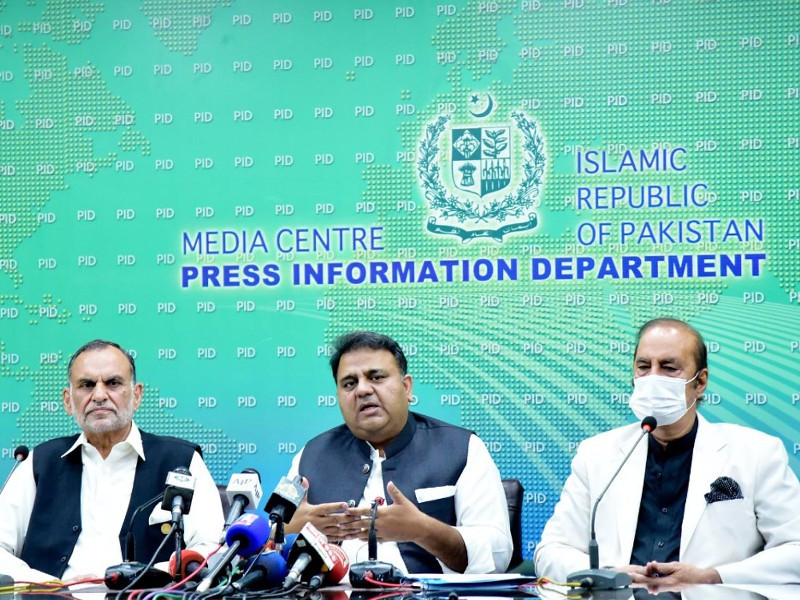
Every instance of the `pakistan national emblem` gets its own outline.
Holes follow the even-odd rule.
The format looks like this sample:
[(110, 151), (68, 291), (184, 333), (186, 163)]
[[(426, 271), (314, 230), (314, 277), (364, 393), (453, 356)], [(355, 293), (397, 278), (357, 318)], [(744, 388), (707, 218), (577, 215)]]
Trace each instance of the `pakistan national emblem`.
[[(448, 134), (442, 137), (452, 116), (440, 115), (437, 120), (427, 125), (424, 137), (421, 141), (418, 168), (419, 177), (431, 210), (436, 214), (428, 219), (427, 228), (432, 233), (459, 236), (464, 242), (481, 237), (489, 237), (501, 242), (505, 234), (533, 229), (538, 222), (534, 207), (538, 206), (545, 162), (542, 139), (535, 122), (517, 111), (510, 114), (516, 125), (471, 123), (467, 125), (452, 126)], [(481, 119), (488, 117), (494, 106), (493, 98), (487, 94), (487, 107), (479, 113), (470, 112), (471, 116)], [(450, 170), (441, 168), (439, 161), (449, 159)], [(449, 182), (442, 181), (442, 172), (449, 172)], [(521, 149), (524, 159), (515, 159), (515, 152)], [(473, 104), (478, 101), (478, 95), (472, 95)], [(444, 145), (439, 138), (447, 140), (450, 144)]]

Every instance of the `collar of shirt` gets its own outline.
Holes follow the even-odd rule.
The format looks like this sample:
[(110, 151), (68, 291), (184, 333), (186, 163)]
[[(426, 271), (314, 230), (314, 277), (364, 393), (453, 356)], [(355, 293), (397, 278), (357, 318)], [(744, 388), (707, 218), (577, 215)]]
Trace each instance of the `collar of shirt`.
[[(124, 441), (120, 442), (114, 446), (113, 453), (118, 447), (121, 449), (126, 446), (132, 449), (142, 460), (146, 460), (144, 453), (140, 432), (135, 422), (132, 422), (130, 431), (127, 437)], [(72, 445), (61, 457), (65, 457), (79, 447), (82, 447), (85, 451), (90, 448), (94, 449), (86, 436), (85, 432), (82, 432)]]
[(662, 446), (653, 436), (649, 436), (649, 452), (659, 459), (682, 454), (687, 452), (691, 453), (695, 442), (698, 428), (699, 419), (695, 418), (694, 425), (690, 431), (680, 438), (668, 442), (666, 446)]

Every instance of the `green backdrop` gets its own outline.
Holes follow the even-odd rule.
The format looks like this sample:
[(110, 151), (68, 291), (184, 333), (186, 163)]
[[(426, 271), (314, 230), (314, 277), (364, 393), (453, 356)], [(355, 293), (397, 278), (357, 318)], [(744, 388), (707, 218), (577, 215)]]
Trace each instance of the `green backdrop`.
[(395, 336), (408, 352), (418, 411), (472, 428), (485, 439), (504, 477), (518, 476), (525, 486), (524, 531), (528, 557), (556, 500), (576, 445), (584, 437), (634, 419), (628, 410), (633, 332), (655, 315), (687, 319), (705, 335), (710, 349), (710, 387), (702, 411), (708, 419), (746, 424), (783, 438), (794, 470), (800, 469), (800, 317), (800, 210), (800, 5), (797, 1), (539, 0), (472, 2), (354, 1), (0, 0), (0, 417), (4, 464), (10, 469), (12, 448), (75, 430), (60, 404), (66, 361), (73, 350), (90, 338), (110, 338), (135, 351), (147, 395), (136, 419), (143, 428), (202, 441), (212, 473), (221, 482), (243, 467), (257, 467), (269, 489), (307, 438), (341, 421), (326, 358), (335, 335), (354, 329), (373, 329)]

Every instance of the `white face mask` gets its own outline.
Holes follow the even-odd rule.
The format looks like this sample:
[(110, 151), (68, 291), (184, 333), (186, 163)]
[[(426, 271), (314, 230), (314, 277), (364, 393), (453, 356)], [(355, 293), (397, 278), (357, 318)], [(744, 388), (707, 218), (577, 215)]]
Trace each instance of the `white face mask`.
[(690, 406), (686, 406), (685, 386), (697, 378), (697, 372), (691, 380), (655, 375), (644, 376), (634, 379), (634, 391), (631, 396), (629, 406), (639, 420), (652, 415), (656, 420), (659, 428), (673, 424), (686, 414), (696, 401)]

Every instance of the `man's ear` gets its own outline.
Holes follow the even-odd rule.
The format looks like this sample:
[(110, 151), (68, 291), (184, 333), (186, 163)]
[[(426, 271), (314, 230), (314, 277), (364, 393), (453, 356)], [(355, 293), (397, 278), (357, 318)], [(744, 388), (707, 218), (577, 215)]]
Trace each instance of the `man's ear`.
[(133, 387), (133, 407), (134, 411), (138, 410), (142, 399), (143, 393), (143, 384), (140, 382), (136, 382)]
[(411, 375), (407, 374), (403, 376), (403, 385), (405, 389), (408, 402), (411, 403), (413, 394), (413, 379)]
[(66, 387), (62, 389), (62, 398), (65, 410), (67, 414), (72, 415), (73, 413), (72, 406), (70, 388)]

